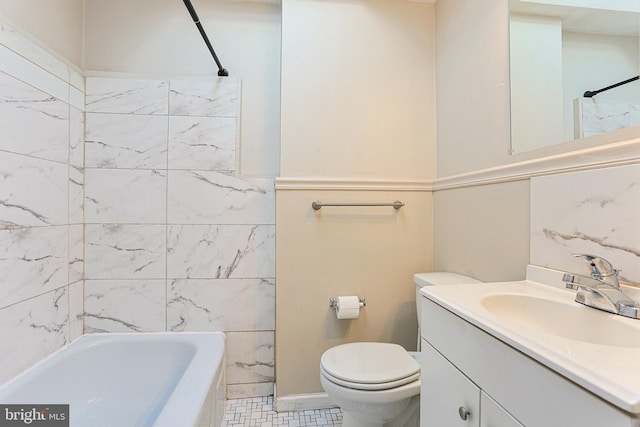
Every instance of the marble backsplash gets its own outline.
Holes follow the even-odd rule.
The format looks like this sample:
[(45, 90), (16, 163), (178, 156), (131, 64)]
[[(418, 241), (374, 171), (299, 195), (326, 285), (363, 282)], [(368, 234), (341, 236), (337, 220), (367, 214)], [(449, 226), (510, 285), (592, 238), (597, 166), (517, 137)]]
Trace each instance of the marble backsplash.
[(267, 395), (273, 392), (274, 367), (275, 289), (275, 207), (273, 178), (250, 178), (239, 175), (238, 125), (239, 83), (236, 78), (201, 78), (157, 80), (102, 76), (86, 78), (85, 183), (85, 332), (168, 331), (225, 331), (228, 337), (227, 368), (228, 397)]
[(616, 268), (621, 270), (620, 279), (624, 282), (640, 285), (640, 164), (629, 165), (531, 178), (531, 263), (537, 265), (578, 273), (587, 274), (588, 270), (584, 262), (570, 255), (574, 253), (585, 253), (600, 256), (610, 261)]

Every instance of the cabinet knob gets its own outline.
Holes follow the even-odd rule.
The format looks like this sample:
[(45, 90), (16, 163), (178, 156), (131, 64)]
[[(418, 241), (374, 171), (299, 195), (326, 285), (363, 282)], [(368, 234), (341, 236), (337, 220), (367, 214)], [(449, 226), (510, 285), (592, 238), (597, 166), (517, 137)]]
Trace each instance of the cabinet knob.
[(465, 421), (467, 420), (470, 414), (470, 413), (464, 406), (460, 406), (458, 410), (458, 413), (461, 419)]

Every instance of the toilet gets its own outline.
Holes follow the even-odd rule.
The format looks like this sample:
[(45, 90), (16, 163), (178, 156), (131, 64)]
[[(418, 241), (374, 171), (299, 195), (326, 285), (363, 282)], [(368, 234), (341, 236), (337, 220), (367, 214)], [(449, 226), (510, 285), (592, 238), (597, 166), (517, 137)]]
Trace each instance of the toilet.
[[(419, 426), (420, 362), (419, 353), (410, 353), (397, 344), (373, 342), (354, 342), (335, 346), (323, 352), (320, 365), (320, 378), (322, 386), (327, 394), (343, 411), (343, 427), (390, 427)], [(482, 283), (475, 279), (454, 273), (441, 272), (415, 274), (417, 314), (420, 320), (420, 289), (424, 286)], [(418, 349), (420, 349), (420, 333), (418, 333)]]

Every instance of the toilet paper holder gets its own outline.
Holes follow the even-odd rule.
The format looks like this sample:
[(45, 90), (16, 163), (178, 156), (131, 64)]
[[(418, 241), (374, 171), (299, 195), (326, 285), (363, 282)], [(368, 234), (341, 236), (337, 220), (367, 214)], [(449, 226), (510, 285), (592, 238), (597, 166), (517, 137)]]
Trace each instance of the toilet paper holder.
[[(332, 297), (332, 298), (329, 299), (329, 307), (332, 308), (337, 308), (338, 306), (337, 299)], [(365, 297), (359, 297), (359, 304), (360, 308), (361, 308), (366, 306), (366, 302)]]

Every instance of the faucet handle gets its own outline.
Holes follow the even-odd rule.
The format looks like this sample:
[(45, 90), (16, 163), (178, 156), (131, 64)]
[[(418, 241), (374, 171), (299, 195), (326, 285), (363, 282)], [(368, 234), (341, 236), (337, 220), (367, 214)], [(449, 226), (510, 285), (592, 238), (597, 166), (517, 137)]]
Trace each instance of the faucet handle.
[(615, 270), (611, 263), (605, 259), (594, 255), (575, 253), (577, 254), (571, 254), (575, 257), (583, 259), (591, 268), (591, 277), (595, 279), (599, 279), (605, 277), (614, 276), (618, 274), (619, 270)]

